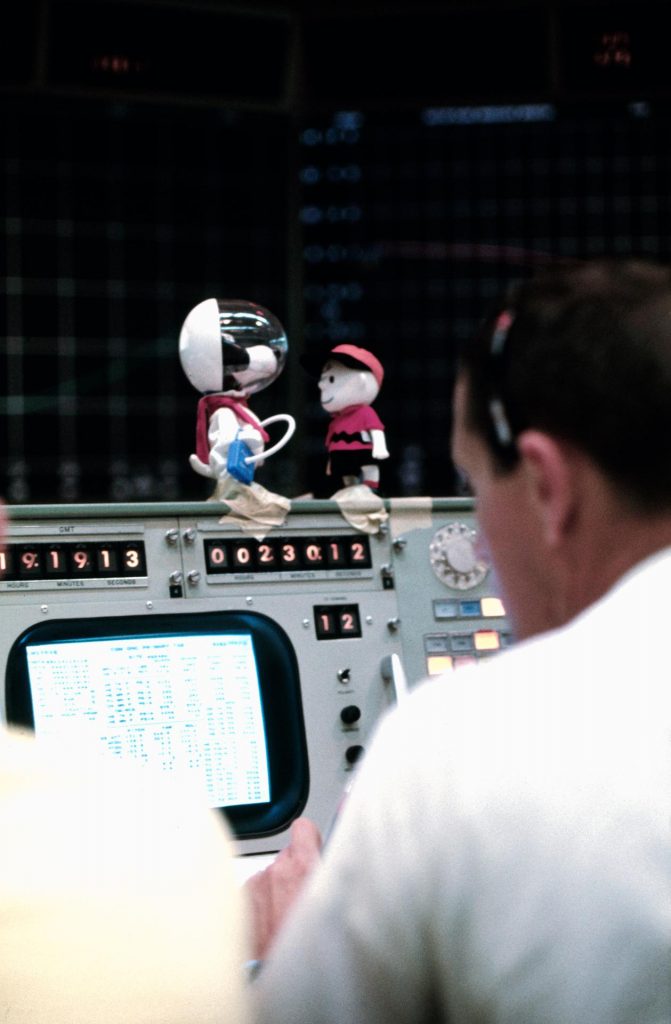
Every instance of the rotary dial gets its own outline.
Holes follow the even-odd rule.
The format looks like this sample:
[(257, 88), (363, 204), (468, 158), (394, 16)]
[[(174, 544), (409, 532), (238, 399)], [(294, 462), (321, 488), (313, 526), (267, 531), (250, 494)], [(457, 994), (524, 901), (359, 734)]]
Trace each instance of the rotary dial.
[(489, 563), (476, 552), (476, 531), (465, 523), (453, 522), (439, 529), (432, 538), (429, 550), (430, 563), (435, 574), (441, 582), (452, 589), (467, 590), (476, 586), (484, 580), (489, 569)]

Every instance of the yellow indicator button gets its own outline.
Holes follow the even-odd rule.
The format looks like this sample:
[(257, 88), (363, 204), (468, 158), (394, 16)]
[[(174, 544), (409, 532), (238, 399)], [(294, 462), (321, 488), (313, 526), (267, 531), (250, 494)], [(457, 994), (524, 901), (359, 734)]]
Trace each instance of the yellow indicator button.
[(503, 603), (499, 597), (485, 597), (481, 599), (481, 608), (483, 617), (505, 617), (505, 611)]
[(498, 632), (493, 630), (482, 630), (476, 632), (474, 635), (475, 650), (480, 651), (491, 651), (500, 649), (500, 637)]
[(445, 655), (432, 655), (427, 658), (427, 671), (429, 676), (438, 675), (448, 670), (451, 670), (453, 666), (453, 661), (452, 657)]

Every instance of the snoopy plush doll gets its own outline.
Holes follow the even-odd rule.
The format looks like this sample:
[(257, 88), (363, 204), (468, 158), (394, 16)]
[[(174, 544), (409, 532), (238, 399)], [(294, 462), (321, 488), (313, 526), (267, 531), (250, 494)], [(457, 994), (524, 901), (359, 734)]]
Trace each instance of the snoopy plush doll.
[[(196, 452), (190, 456), (190, 465), (198, 474), (216, 480), (215, 497), (223, 498), (252, 481), (255, 466), (281, 448), (295, 431), (295, 420), (287, 414), (280, 414), (261, 421), (248, 406), (249, 396), (265, 388), (279, 376), (285, 364), (288, 347), (286, 335), (279, 321), (261, 306), (241, 300), (222, 300), (210, 298), (194, 307), (184, 321), (179, 338), (179, 354), (182, 367), (191, 384), (203, 394), (197, 410)], [(265, 426), (279, 420), (285, 421), (289, 426), (283, 437), (271, 448), (264, 448), (269, 439)]]

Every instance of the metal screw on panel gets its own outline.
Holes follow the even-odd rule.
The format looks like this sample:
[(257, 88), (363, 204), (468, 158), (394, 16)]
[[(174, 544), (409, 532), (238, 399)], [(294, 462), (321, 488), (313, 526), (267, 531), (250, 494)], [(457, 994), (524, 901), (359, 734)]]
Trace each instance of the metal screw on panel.
[(188, 544), (194, 544), (197, 536), (197, 531), (193, 528), (189, 528), (183, 531), (183, 535), (184, 541)]
[(187, 575), (187, 580), (190, 586), (196, 586), (199, 582), (201, 578), (201, 573), (197, 570), (191, 570)]
[(175, 546), (178, 542), (179, 534), (177, 529), (171, 529), (166, 532), (165, 537), (166, 542), (171, 546)]
[(402, 551), (407, 545), (407, 539), (403, 537), (397, 537), (392, 541), (393, 548), (397, 551)]
[(401, 621), (399, 617), (394, 617), (387, 620), (387, 625), (388, 629), (392, 632), (396, 632), (400, 627)]
[(253, 604), (253, 599), (251, 596), (247, 596), (245, 599), (246, 604), (249, 606)]
[(337, 677), (340, 683), (346, 683), (350, 682), (351, 672), (350, 668), (345, 668), (337, 670)]
[(183, 579), (183, 575), (181, 571), (176, 570), (171, 572), (169, 576), (169, 581), (171, 585), (178, 585), (182, 583)]

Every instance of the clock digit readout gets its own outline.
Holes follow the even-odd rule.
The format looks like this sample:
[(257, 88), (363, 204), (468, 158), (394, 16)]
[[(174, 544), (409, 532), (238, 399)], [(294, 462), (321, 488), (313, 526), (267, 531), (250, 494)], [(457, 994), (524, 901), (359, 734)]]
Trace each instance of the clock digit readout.
[(147, 575), (144, 542), (62, 542), (55, 544), (9, 544), (0, 551), (0, 581), (26, 579), (45, 580), (72, 579), (77, 578), (138, 577)]
[(257, 540), (208, 539), (204, 541), (204, 551), (206, 570), (209, 575), (226, 575), (238, 573), (299, 572), (309, 573), (315, 571), (371, 569), (372, 563), (369, 539), (344, 535), (333, 537), (315, 537), (277, 538)]

